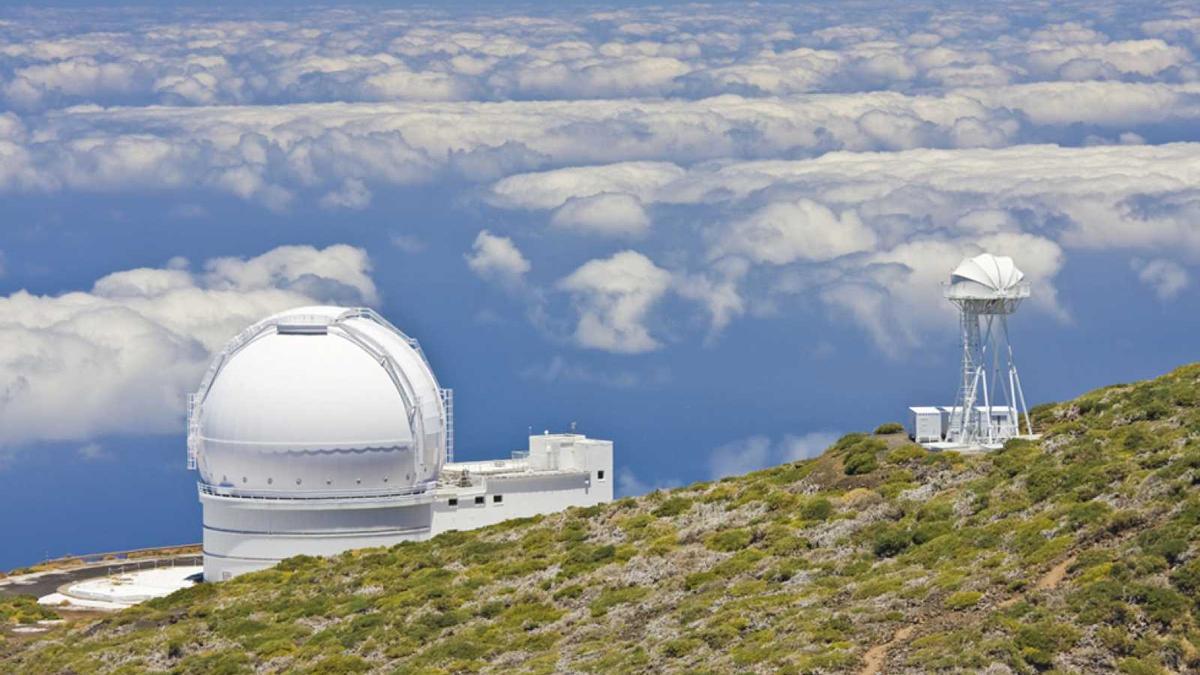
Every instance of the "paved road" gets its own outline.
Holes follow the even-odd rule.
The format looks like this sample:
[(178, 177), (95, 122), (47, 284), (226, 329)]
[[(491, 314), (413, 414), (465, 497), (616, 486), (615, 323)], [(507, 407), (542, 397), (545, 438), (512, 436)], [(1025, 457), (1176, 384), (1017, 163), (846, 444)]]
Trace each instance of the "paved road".
[(168, 559), (153, 559), (136, 561), (117, 561), (84, 567), (52, 572), (27, 580), (23, 583), (15, 583), (8, 579), (0, 579), (0, 596), (29, 595), (39, 597), (55, 592), (62, 584), (138, 569), (149, 569), (156, 566), (169, 567), (173, 561), (176, 566), (202, 565), (202, 555), (186, 555)]

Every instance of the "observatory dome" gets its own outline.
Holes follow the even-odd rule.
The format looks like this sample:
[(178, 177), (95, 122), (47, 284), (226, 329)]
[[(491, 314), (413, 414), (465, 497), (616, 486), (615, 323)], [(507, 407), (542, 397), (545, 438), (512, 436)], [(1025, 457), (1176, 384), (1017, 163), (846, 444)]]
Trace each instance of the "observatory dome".
[(1029, 285), (1024, 280), (1024, 274), (1015, 265), (1011, 257), (983, 253), (963, 260), (952, 272), (947, 290), (947, 296), (953, 299), (988, 299), (1026, 297), (1029, 293)]
[(310, 496), (358, 494), (385, 494), (422, 489), (436, 479), (445, 456), (445, 415), (439, 385), (417, 343), (370, 310), (320, 306), (290, 310), (260, 321), (232, 340), (215, 359), (189, 406), (189, 451), (194, 454), (203, 483), (230, 493)]

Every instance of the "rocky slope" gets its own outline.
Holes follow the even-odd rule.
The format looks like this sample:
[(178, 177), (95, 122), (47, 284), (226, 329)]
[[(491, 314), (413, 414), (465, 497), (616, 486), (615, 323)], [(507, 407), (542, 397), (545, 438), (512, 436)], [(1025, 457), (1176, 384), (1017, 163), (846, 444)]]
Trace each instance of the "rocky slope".
[(1200, 546), (1200, 364), (1152, 381), (1107, 387), (1070, 402), (1035, 409), (1035, 425), (1045, 434), (1039, 442), (1017, 441), (990, 455), (931, 454), (898, 435), (848, 435), (817, 459), (543, 518), (515, 521), (475, 532), (446, 534), (426, 543), (351, 552), (334, 559), (294, 558), (270, 570), (220, 584), (199, 586), (98, 621), (75, 622), (34, 639), (0, 641), (0, 671), (23, 672), (613, 672), (681, 671), (746, 672), (1112, 671), (1138, 674), (1200, 670)]

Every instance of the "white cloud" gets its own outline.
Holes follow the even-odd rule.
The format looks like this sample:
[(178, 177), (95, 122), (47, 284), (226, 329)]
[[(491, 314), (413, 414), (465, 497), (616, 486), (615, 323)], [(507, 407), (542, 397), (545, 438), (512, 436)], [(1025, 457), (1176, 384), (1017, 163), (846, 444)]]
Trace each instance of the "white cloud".
[(740, 475), (771, 466), (771, 440), (764, 436), (752, 436), (720, 446), (712, 451), (708, 458), (709, 476), (714, 479), (730, 476)]
[(0, 88), (7, 104), (39, 110), (80, 103), (101, 104), (236, 105), (287, 102), (326, 102), (655, 98), (736, 95), (758, 96), (947, 86), (987, 86), (1068, 78), (1182, 79), (1194, 61), (1188, 45), (1197, 45), (1194, 18), (1168, 5), (1138, 8), (1144, 39), (1130, 39), (1125, 19), (1109, 34), (1086, 25), (1108, 25), (1128, 11), (1112, 1), (1049, 12), (1037, 5), (1010, 6), (1006, 18), (980, 6), (926, 9), (934, 18), (922, 26), (911, 26), (883, 11), (868, 14), (833, 6), (816, 13), (801, 5), (752, 16), (731, 2), (693, 7), (632, 7), (615, 16), (586, 12), (570, 15), (536, 10), (468, 12), (427, 9), (336, 8), (289, 11), (262, 9), (254, 20), (147, 12), (134, 21), (113, 21), (115, 11), (94, 10), (86, 19), (68, 10), (37, 9), (0, 24), (0, 52), (7, 61)]
[(574, 167), (530, 174), (515, 175), (502, 180), (493, 185), (489, 199), (495, 205), (510, 208), (539, 209), (551, 209), (563, 206), (570, 201), (608, 195), (618, 195), (640, 197), (651, 195), (658, 188), (682, 176), (685, 170), (669, 162), (622, 162), (598, 166)]
[(818, 456), (838, 438), (839, 434), (822, 431), (796, 435), (786, 435), (777, 442), (764, 435), (755, 435), (725, 444), (712, 450), (707, 461), (709, 475), (713, 479), (740, 475), (783, 463), (812, 458)]
[(43, 440), (87, 439), (111, 433), (161, 433), (181, 430), (185, 392), (195, 387), (213, 352), (237, 332), (262, 317), (290, 307), (323, 302), (369, 304), (378, 300), (365, 252), (342, 244), (320, 250), (305, 246), (283, 246), (251, 259), (220, 258), (207, 261), (199, 273), (182, 269), (178, 260), (165, 268), (142, 268), (113, 273), (96, 281), (90, 291), (43, 297), (21, 290), (0, 299), (0, 446)]
[(390, 237), (390, 241), (394, 247), (403, 252), (409, 254), (418, 253), (425, 250), (427, 246), (426, 242), (418, 236), (404, 233), (393, 233)]
[(616, 193), (603, 193), (592, 196), (571, 198), (555, 211), (550, 224), (557, 228), (585, 233), (627, 237), (637, 237), (645, 235), (650, 225), (649, 218), (638, 199), (632, 195)]
[(111, 459), (112, 455), (101, 443), (92, 442), (79, 447), (77, 451), (77, 455), (86, 461), (98, 461)]
[(520, 284), (525, 274), (531, 269), (531, 265), (510, 238), (491, 234), (488, 230), (481, 230), (475, 239), (472, 251), (465, 256), (469, 268), (481, 278), (498, 281), (510, 285)]
[(871, 249), (875, 246), (877, 238), (874, 232), (865, 226), (855, 212), (848, 209), (837, 215), (825, 206), (810, 199), (801, 199), (787, 202), (774, 202), (755, 211), (745, 218), (734, 223), (725, 233), (712, 255), (743, 254), (756, 262), (780, 265), (800, 260), (821, 261)]
[(952, 269), (963, 258), (985, 251), (1013, 257), (1033, 286), (1033, 295), (1028, 305), (1061, 320), (1066, 320), (1066, 312), (1059, 306), (1057, 292), (1052, 282), (1064, 263), (1062, 249), (1052, 241), (1030, 234), (997, 233), (979, 237), (967, 237), (956, 239), (927, 239), (912, 241), (872, 255), (859, 266), (849, 267), (840, 279), (820, 288), (820, 299), (829, 306), (843, 313), (866, 330), (880, 350), (891, 356), (898, 356), (918, 346), (925, 335), (940, 328), (947, 329), (954, 325), (955, 310), (951, 304), (942, 300), (941, 283), (947, 280)]
[(1152, 289), (1161, 300), (1166, 301), (1172, 300), (1190, 285), (1190, 276), (1184, 267), (1173, 261), (1166, 259), (1143, 260), (1136, 258), (1131, 261), (1131, 266), (1141, 282)]
[(820, 455), (837, 441), (841, 434), (827, 431), (817, 431), (797, 436), (793, 435), (786, 435), (781, 442), (783, 461), (795, 461), (814, 458)]
[(362, 210), (370, 204), (372, 194), (361, 180), (353, 178), (347, 178), (338, 190), (327, 193), (319, 202), (322, 207), (331, 209), (342, 208), (353, 210)]
[(599, 385), (619, 389), (626, 389), (660, 385), (670, 381), (670, 372), (663, 368), (636, 370), (617, 368), (598, 368), (570, 360), (557, 354), (545, 363), (531, 365), (521, 370), (520, 375), (525, 379), (544, 382), (574, 382)]
[[(944, 323), (948, 309), (928, 300), (955, 257), (978, 247), (1017, 247), (1019, 262), (1038, 278), (1032, 307), (1062, 318), (1053, 279), (1071, 249), (1128, 249), (1150, 258), (1200, 259), (1200, 137), (1200, 71), (1195, 17), (1174, 7), (1146, 7), (1116, 25), (1117, 4), (1103, 0), (1085, 7), (1012, 6), (1003, 14), (971, 4), (933, 13), (920, 27), (882, 13), (789, 7), (757, 16), (731, 4), (589, 12), (308, 9), (266, 12), (236, 25), (201, 15), (145, 12), (133, 26), (99, 10), (85, 19), (69, 11), (36, 10), (0, 23), (0, 99), (14, 111), (0, 114), (0, 194), (174, 192), (195, 203), (208, 191), (228, 194), (277, 210), (314, 204), (331, 209), (367, 209), (393, 186), (440, 182), (458, 187), (468, 207), (527, 210), (562, 232), (634, 239), (666, 269), (641, 256), (644, 278), (631, 283), (613, 261), (614, 280), (578, 271), (562, 283), (579, 313), (575, 342), (593, 348), (639, 353), (659, 346), (654, 312), (668, 292), (696, 305), (708, 319), (710, 339), (741, 314), (761, 315), (784, 296), (803, 291), (894, 349), (904, 350)], [(466, 260), (474, 272), (545, 299), (527, 260), (511, 239), (483, 232)], [(1178, 275), (1159, 271), (1153, 285), (1169, 289)], [(412, 251), (425, 243), (397, 238), (400, 250)], [(363, 294), (364, 281), (342, 290)]]
[(0, 125), (0, 192), (188, 190), (216, 190), (282, 210), (301, 198), (354, 209), (368, 205), (371, 188), (427, 183), (451, 172), (479, 181), (548, 168), (498, 181), (486, 195), (488, 202), (504, 208), (556, 209), (569, 200), (608, 192), (631, 195), (645, 204), (682, 174), (679, 164), (718, 159), (812, 156), (834, 149), (869, 151), (919, 147), (996, 147), (1020, 142), (1025, 136), (1057, 138), (1072, 124), (1096, 124), (1113, 140), (1144, 125), (1167, 124), (1181, 131), (1200, 121), (1200, 84), (1096, 82), (1072, 83), (1053, 82), (980, 90), (959, 90), (933, 95), (907, 95), (896, 92), (853, 92), (780, 99), (744, 99), (732, 96), (696, 101), (528, 101), (516, 102), (300, 104), (264, 106), (110, 108), (76, 107)]
[(678, 487), (683, 483), (677, 479), (669, 479), (656, 478), (650, 482), (640, 478), (627, 466), (621, 466), (617, 471), (617, 487), (616, 492), (618, 497), (639, 496), (660, 489), (669, 489)]
[[(983, 250), (1012, 255), (1033, 281), (1036, 290), (1025, 311), (1040, 311), (1058, 320), (1069, 320), (1068, 312), (1059, 302), (1055, 280), (1071, 248), (1167, 250), (1200, 258), (1200, 238), (1192, 224), (1200, 210), (1200, 143), (1073, 148), (1039, 145), (997, 149), (919, 150), (885, 153), (829, 153), (811, 160), (704, 163), (676, 171), (655, 170), (673, 177), (643, 192), (641, 199), (666, 208), (662, 231), (686, 233), (666, 240), (673, 249), (671, 291), (702, 306), (710, 318), (710, 337), (750, 308), (798, 293), (818, 299), (837, 314), (862, 327), (885, 353), (900, 357), (933, 333), (951, 330), (954, 308), (940, 300), (940, 285), (958, 259)], [(572, 170), (556, 170), (560, 186), (569, 191), (578, 183), (564, 179)], [(507, 179), (508, 183), (536, 184), (537, 173)], [(604, 167), (586, 167), (590, 181), (605, 176)], [(645, 309), (635, 325), (643, 328), (653, 315)], [(629, 167), (621, 165), (614, 173), (622, 176)], [(707, 244), (693, 233), (705, 231)], [(740, 257), (752, 264), (731, 265)]]
[(625, 250), (605, 259), (590, 260), (560, 281), (558, 287), (572, 294), (579, 318), (573, 337), (580, 346), (622, 353), (638, 353), (654, 350), (660, 346), (645, 324), (649, 311), (660, 300), (670, 287), (671, 273), (656, 266), (649, 258), (635, 251)]
[(749, 266), (744, 260), (737, 258), (727, 258), (713, 263), (705, 273), (694, 273), (680, 272), (675, 274), (673, 290), (681, 296), (699, 303), (708, 311), (710, 322), (710, 340), (730, 323), (733, 319), (746, 311), (746, 302), (737, 286), (749, 270)]
[(1026, 59), (1032, 69), (1039, 74), (1060, 76), (1065, 79), (1102, 79), (1110, 74), (1152, 76), (1172, 67), (1192, 61), (1191, 53), (1185, 48), (1171, 45), (1160, 39), (1131, 40), (1106, 42), (1101, 35), (1093, 33), (1082, 40), (1031, 42)]

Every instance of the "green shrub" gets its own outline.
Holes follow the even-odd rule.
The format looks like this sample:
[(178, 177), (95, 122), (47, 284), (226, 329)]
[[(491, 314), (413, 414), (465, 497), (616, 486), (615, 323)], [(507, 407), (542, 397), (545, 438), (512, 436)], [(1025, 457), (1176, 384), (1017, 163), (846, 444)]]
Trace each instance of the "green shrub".
[(1139, 585), (1131, 589), (1135, 601), (1143, 610), (1150, 619), (1164, 625), (1169, 625), (1187, 615), (1190, 603), (1186, 597), (1171, 589), (1157, 586)]
[(897, 525), (888, 525), (874, 536), (872, 549), (876, 556), (883, 558), (895, 556), (910, 546), (912, 542), (912, 535), (907, 529)]
[(925, 448), (915, 443), (907, 443), (894, 449), (888, 454), (887, 459), (890, 463), (897, 464), (901, 464), (916, 460), (924, 459), (930, 453)]
[(753, 538), (753, 533), (748, 529), (743, 528), (723, 531), (709, 535), (705, 541), (706, 546), (712, 550), (724, 552), (735, 552), (749, 547)]
[(1194, 559), (1177, 568), (1171, 573), (1170, 578), (1171, 583), (1178, 589), (1185, 594), (1191, 597), (1200, 597), (1200, 559)]
[(901, 423), (895, 422), (883, 423), (875, 429), (874, 434), (877, 435), (887, 435), (900, 433), (904, 431), (904, 427)]
[(823, 497), (808, 498), (799, 509), (800, 516), (806, 520), (824, 521), (833, 513), (833, 505), (829, 500)]
[(38, 604), (37, 598), (29, 595), (18, 595), (7, 597), (0, 597), (0, 624), (32, 624), (42, 620), (51, 620), (59, 618), (58, 614), (46, 607)]
[(1022, 626), (1017, 630), (1016, 643), (1024, 660), (1035, 667), (1042, 668), (1050, 667), (1056, 654), (1073, 646), (1079, 640), (1079, 632), (1070, 625), (1048, 621), (1042, 621)]
[(960, 591), (951, 595), (945, 600), (944, 604), (947, 609), (957, 611), (975, 607), (983, 596), (982, 592), (974, 591)]
[(665, 642), (662, 647), (661, 651), (664, 656), (668, 658), (679, 658), (695, 651), (701, 647), (703, 643), (699, 639), (691, 638), (679, 638)]
[(1174, 524), (1147, 530), (1138, 536), (1138, 542), (1146, 553), (1160, 556), (1170, 564), (1175, 564), (1187, 550), (1189, 546), (1186, 529)]
[(636, 601), (646, 596), (649, 592), (649, 588), (636, 586), (629, 586), (618, 588), (610, 588), (603, 590), (598, 598), (590, 604), (590, 610), (593, 617), (603, 616), (612, 607)]
[(878, 467), (874, 452), (857, 452), (848, 456), (844, 463), (844, 472), (848, 475), (859, 475), (871, 473)]
[(951, 523), (946, 521), (935, 521), (937, 522), (923, 523), (915, 528), (912, 533), (912, 543), (918, 545), (922, 545), (939, 537), (951, 533), (953, 530)]
[(565, 586), (554, 593), (553, 596), (554, 600), (575, 599), (581, 597), (585, 589), (582, 584)]
[(667, 499), (651, 512), (654, 516), (661, 517), (674, 517), (690, 509), (692, 505), (692, 500), (682, 497), (674, 496)]
[(860, 475), (870, 473), (877, 468), (877, 455), (887, 449), (883, 441), (860, 434), (853, 434), (843, 437), (833, 448), (844, 455), (843, 466), (846, 475)]
[(1129, 675), (1164, 675), (1167, 671), (1156, 663), (1146, 659), (1140, 659), (1131, 657), (1119, 660), (1118, 667), (1119, 672)]
[(528, 601), (518, 602), (507, 609), (500, 617), (503, 623), (523, 631), (530, 631), (558, 620), (565, 611), (528, 597)]
[(370, 664), (360, 657), (349, 654), (339, 654), (326, 657), (315, 664), (307, 671), (316, 675), (346, 675), (363, 672), (371, 669)]

